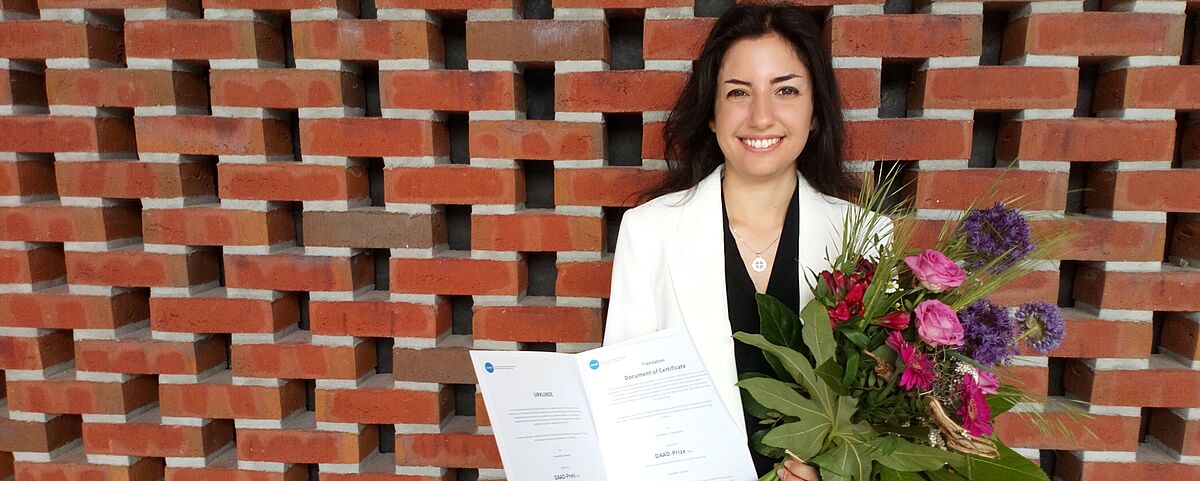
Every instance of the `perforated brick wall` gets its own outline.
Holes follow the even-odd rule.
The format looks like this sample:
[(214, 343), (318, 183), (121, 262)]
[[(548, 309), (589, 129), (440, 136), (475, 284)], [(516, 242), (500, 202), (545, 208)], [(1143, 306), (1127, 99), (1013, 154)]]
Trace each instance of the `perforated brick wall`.
[[(344, 481), (501, 479), (504, 474), (468, 361), (468, 348), (580, 351), (600, 345), (617, 226), (630, 194), (657, 181), (663, 168), (661, 126), (704, 35), (729, 2), (674, 0), (0, 0), (0, 397), (0, 480), (231, 480)], [(825, 30), (843, 92), (851, 166), (861, 172), (901, 164), (929, 233), (951, 212), (968, 206), (1008, 164), (1004, 195), (1025, 194), (1047, 225), (1086, 234), (1061, 262), (1051, 261), (1000, 295), (1002, 301), (1057, 300), (1069, 317), (1068, 340), (1052, 357), (1022, 356), (1010, 372), (1051, 401), (1020, 409), (1055, 411), (1063, 397), (1091, 402), (1092, 416), (1074, 438), (1035, 430), (1028, 414), (1005, 414), (998, 431), (1061, 480), (1200, 479), (1200, 103), (1200, 1), (944, 1), (821, 0), (802, 3)]]

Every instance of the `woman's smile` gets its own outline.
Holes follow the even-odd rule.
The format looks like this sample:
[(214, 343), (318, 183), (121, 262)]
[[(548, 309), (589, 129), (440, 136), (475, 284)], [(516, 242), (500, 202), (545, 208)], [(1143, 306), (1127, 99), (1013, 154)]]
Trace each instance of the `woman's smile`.
[(780, 145), (783, 137), (767, 137), (763, 138), (739, 138), (740, 142), (743, 146), (747, 150), (753, 153), (765, 153), (773, 150)]

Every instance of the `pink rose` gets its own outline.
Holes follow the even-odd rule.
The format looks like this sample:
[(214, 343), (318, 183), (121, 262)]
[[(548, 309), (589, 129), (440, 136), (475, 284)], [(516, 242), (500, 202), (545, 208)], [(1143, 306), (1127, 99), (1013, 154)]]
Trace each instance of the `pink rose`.
[(961, 285), (966, 276), (965, 271), (950, 259), (938, 251), (926, 248), (922, 253), (916, 256), (909, 256), (904, 259), (922, 286), (934, 293), (939, 293), (951, 288)]
[(997, 394), (999, 386), (999, 381), (996, 374), (982, 370), (977, 370), (975, 376), (979, 388), (986, 394)]
[(963, 346), (964, 331), (955, 311), (949, 306), (937, 300), (926, 300), (919, 303), (914, 311), (917, 319), (917, 328), (919, 336), (927, 343), (932, 346), (946, 345), (951, 346)]

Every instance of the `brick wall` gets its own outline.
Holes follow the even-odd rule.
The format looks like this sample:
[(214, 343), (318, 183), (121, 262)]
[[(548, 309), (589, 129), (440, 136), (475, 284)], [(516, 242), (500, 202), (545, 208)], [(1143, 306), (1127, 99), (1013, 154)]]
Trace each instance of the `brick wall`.
[[(616, 228), (629, 194), (657, 180), (662, 164), (661, 124), (699, 43), (726, 2), (673, 0), (102, 0), (0, 0), (0, 397), (0, 480), (445, 480), (504, 477), (468, 362), (467, 348), (579, 351), (600, 345)], [(1024, 407), (1061, 420), (1055, 399), (1090, 401), (1093, 417), (1082, 424), (1099, 436), (1040, 434), (1026, 414), (1005, 415), (999, 432), (1063, 480), (1200, 479), (1200, 157), (1200, 1), (941, 1), (819, 0), (805, 3), (827, 32), (844, 95), (852, 165), (862, 171), (901, 163), (916, 183), (910, 194), (931, 231), (946, 212), (969, 205), (1006, 164), (1018, 167), (1004, 181), (1006, 192), (1032, 195), (1044, 226), (1087, 234), (1061, 262), (1050, 262), (1000, 295), (1004, 301), (1057, 300), (1066, 310), (1070, 335), (1055, 357), (1022, 356), (1010, 371), (1053, 402)]]

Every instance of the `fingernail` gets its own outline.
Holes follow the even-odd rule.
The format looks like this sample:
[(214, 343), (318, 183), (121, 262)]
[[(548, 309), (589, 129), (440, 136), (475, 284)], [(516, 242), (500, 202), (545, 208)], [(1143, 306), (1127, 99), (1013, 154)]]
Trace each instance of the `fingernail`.
[(784, 471), (783, 469), (779, 469), (777, 472), (777, 474), (781, 479), (784, 475)]

